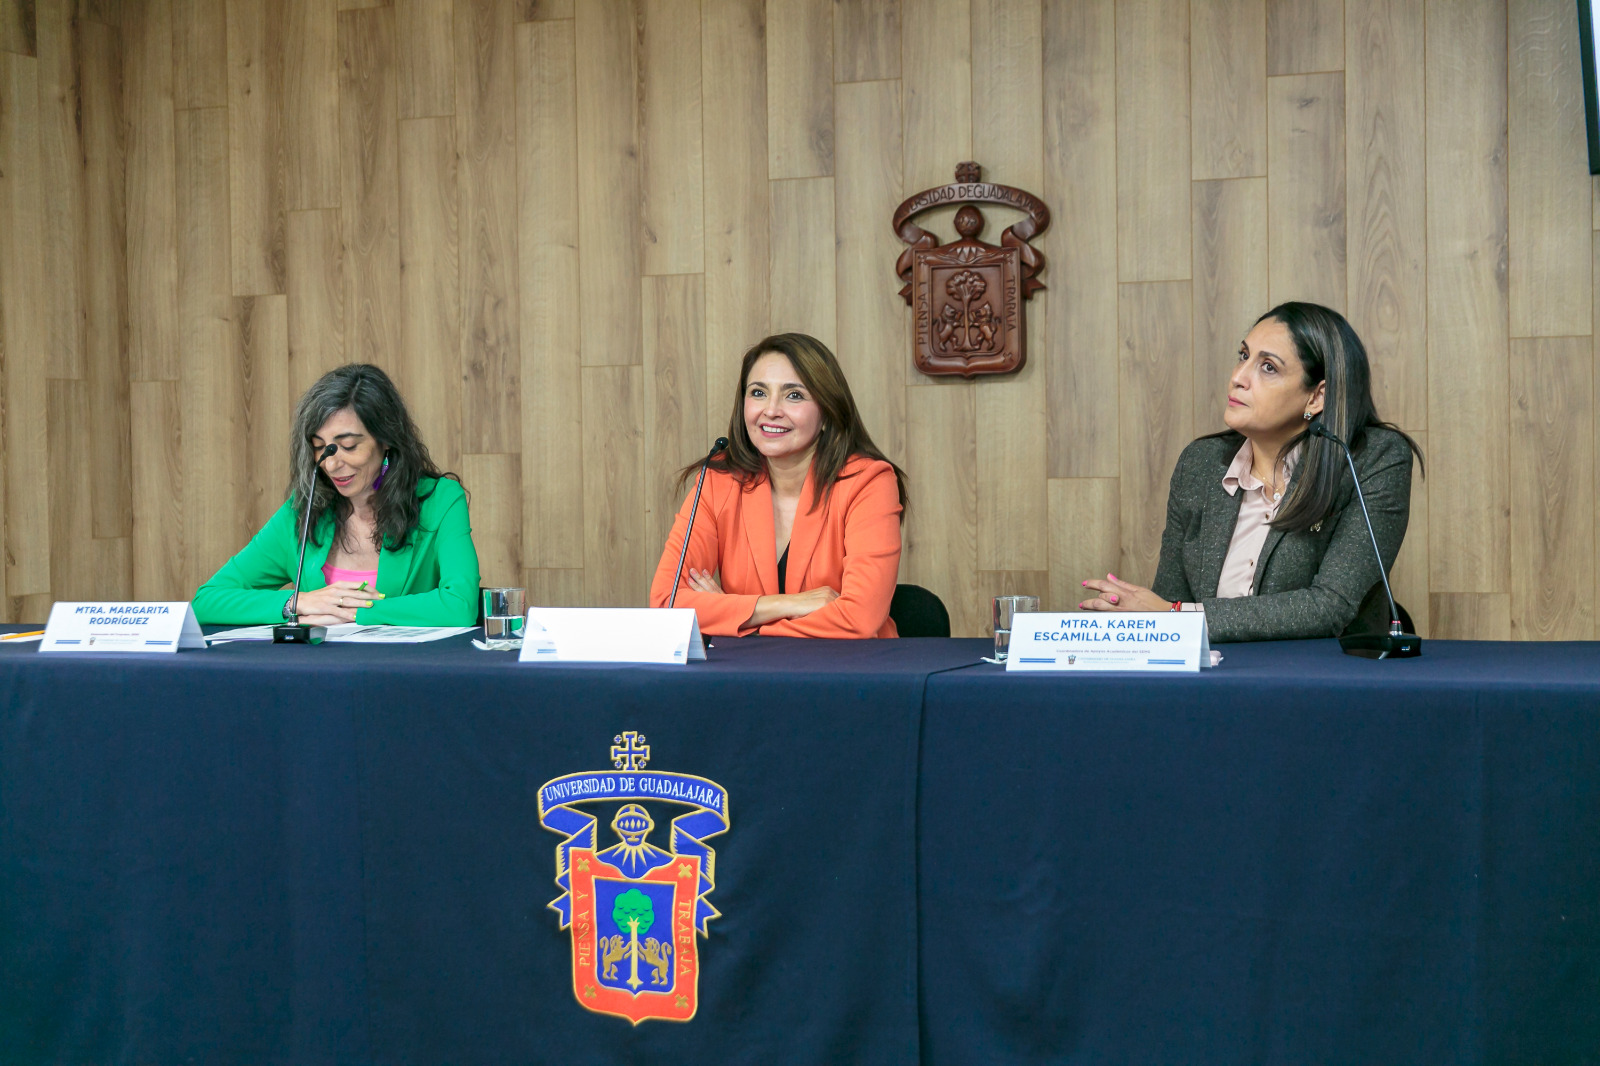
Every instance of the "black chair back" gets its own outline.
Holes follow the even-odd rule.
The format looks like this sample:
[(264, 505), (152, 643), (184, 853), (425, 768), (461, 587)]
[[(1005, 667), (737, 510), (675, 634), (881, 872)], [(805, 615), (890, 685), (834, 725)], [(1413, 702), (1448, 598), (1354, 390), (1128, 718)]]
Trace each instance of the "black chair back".
[[(1355, 617), (1341, 635), (1349, 635), (1366, 633), (1387, 634), (1389, 630), (1389, 620), (1388, 602), (1383, 583), (1379, 581), (1371, 587), (1362, 602)], [(1399, 618), (1406, 633), (1416, 633), (1411, 617), (1402, 604), (1396, 601)]]
[(951, 634), (950, 620), (947, 610), (938, 596), (929, 590), (918, 585), (898, 584), (890, 606), (890, 618), (894, 621), (900, 637), (929, 637), (948, 638)]

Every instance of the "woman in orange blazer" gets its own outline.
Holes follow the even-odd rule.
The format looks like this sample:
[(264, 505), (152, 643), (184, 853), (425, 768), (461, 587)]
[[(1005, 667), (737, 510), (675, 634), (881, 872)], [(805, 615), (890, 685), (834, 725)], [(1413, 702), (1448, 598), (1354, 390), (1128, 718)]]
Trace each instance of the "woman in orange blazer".
[[(883, 457), (867, 434), (836, 358), (823, 343), (799, 333), (765, 338), (745, 354), (725, 449), (710, 461), (675, 604), (695, 608), (702, 632), (713, 635), (768, 635), (848, 638), (893, 637), (898, 634), (888, 614), (897, 579), (901, 545), (900, 526), (905, 500), (903, 472)], [(694, 495), (691, 485), (660, 559), (651, 590), (651, 606), (667, 605)], [(701, 469), (697, 462), (684, 470), (679, 485), (687, 484)]]

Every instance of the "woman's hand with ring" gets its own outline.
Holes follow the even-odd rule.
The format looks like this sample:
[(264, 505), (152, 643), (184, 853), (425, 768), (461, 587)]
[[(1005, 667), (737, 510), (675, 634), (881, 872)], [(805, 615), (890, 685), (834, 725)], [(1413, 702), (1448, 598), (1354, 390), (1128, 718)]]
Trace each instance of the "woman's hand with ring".
[(1080, 609), (1092, 611), (1157, 612), (1170, 610), (1171, 603), (1163, 600), (1149, 589), (1120, 580), (1113, 574), (1108, 573), (1105, 579), (1092, 579), (1081, 582), (1083, 586), (1091, 591), (1091, 598), (1079, 603)]

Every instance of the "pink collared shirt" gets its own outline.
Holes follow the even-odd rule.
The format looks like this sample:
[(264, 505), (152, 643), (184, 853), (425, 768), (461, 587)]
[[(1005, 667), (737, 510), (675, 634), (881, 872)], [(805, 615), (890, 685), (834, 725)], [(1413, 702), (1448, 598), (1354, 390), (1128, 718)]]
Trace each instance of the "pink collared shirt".
[[(1282, 496), (1273, 496), (1270, 487), (1257, 480), (1252, 471), (1254, 447), (1247, 439), (1236, 454), (1223, 479), (1223, 487), (1231, 496), (1243, 491), (1236, 523), (1220, 575), (1216, 594), (1217, 598), (1236, 598), (1252, 595), (1257, 564)], [(1284, 458), (1285, 492), (1301, 451), (1298, 447)]]

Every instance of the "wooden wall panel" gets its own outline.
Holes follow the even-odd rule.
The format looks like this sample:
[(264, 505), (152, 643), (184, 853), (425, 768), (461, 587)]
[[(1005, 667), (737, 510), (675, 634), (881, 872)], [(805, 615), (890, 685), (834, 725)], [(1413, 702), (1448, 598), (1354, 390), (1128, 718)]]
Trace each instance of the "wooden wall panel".
[(904, 182), (908, 193), (953, 181), (955, 163), (972, 158), (971, 0), (902, 0), (902, 59)]
[(1506, 593), (1447, 593), (1433, 592), (1431, 596), (1431, 619), (1430, 634), (1433, 639), (1506, 641), (1511, 639), (1510, 610), (1510, 595)]
[(92, 534), (90, 459), (88, 450), (81, 447), (81, 427), (90, 424), (91, 415), (86, 381), (53, 379), (46, 382), (47, 403), (45, 413), (49, 453), (48, 478), (54, 487), (50, 495), (51, 553), (51, 591), (57, 598), (69, 600), (95, 599), (97, 586), (105, 586), (109, 597), (112, 581), (96, 573), (96, 548)]
[(455, 109), (455, 63), (453, 25), (455, 0), (395, 0), (395, 10), (399, 72), (399, 114), (402, 119), (451, 115)]
[[(1552, 0), (1513, 0), (1509, 5), (1509, 62), (1508, 207), (1510, 334), (1515, 337), (1587, 336), (1592, 330), (1591, 239), (1588, 231), (1571, 223), (1590, 203), (1580, 49), (1571, 4)], [(1513, 602), (1513, 629), (1519, 624)]]
[[(518, 68), (517, 98), (519, 169), (519, 289), (522, 402), (523, 562), (543, 573), (578, 574), (577, 586), (581, 593), (584, 552), (584, 465), (580, 443), (583, 437), (578, 268), (578, 198), (576, 161), (576, 100), (573, 27), (569, 21), (517, 26)], [(554, 604), (552, 599), (528, 602)]]
[(577, 0), (520, 0), (517, 13), (518, 22), (526, 22), (544, 20), (566, 20), (574, 18), (574, 4)]
[(1304, 300), (1342, 309), (1346, 304), (1345, 152), (1344, 76), (1335, 73), (1288, 76), (1268, 79), (1269, 165), (1268, 169), (1269, 283), (1271, 303)]
[(1374, 398), (1381, 417), (1413, 431), (1427, 429), (1426, 194), (1422, 0), (1350, 0), (1346, 7), (1348, 32), (1346, 94), (1348, 308), (1345, 313), (1365, 344), (1371, 360)]
[(59, 2), (37, 11), (37, 69), (42, 172), (60, 176), (43, 184), (42, 268), (48, 281), (43, 291), (42, 313), (49, 338), (45, 353), (50, 378), (82, 379), (85, 374), (85, 340), (83, 322), (86, 247), (84, 231), (87, 195), (81, 120), (83, 116), (81, 91), (87, 71), (84, 53), (85, 38), (91, 31)]
[(286, 225), (285, 152), (285, 6), (292, 0), (226, 0), (227, 28), (229, 167), (232, 279), (232, 292), (239, 295), (284, 293)]
[(642, 282), (643, 336), (644, 472), (645, 521), (643, 531), (644, 556), (662, 551), (683, 495), (676, 478), (679, 471), (709, 450), (702, 434), (705, 423), (704, 282), (699, 275), (645, 277)]
[[(133, 505), (132, 540), (132, 596), (140, 600), (164, 600), (189, 594), (186, 588), (184, 478), (181, 383), (176, 380), (134, 381), (130, 384), (131, 460), (131, 482)], [(282, 440), (275, 445), (280, 452), (288, 453)]]
[(773, 333), (798, 332), (812, 335), (837, 352), (835, 203), (835, 181), (829, 177), (773, 181), (771, 185), (769, 281)]
[(959, 387), (918, 386), (907, 388), (907, 451), (918, 458), (908, 477), (909, 505), (903, 529), (904, 548), (900, 565), (900, 581), (928, 587), (943, 600), (951, 619), (952, 633), (980, 635), (990, 622), (990, 603), (982, 598), (977, 577), (977, 525), (976, 442), (978, 430), (972, 390)]
[(345, 283), (346, 246), (341, 212), (330, 209), (288, 213), (286, 267), (291, 392), (298, 398), (322, 374), (346, 362), (345, 351), (347, 293)]
[(1272, 75), (1302, 74), (1340, 70), (1344, 67), (1344, 0), (1268, 0), (1266, 25), (1267, 43), (1267, 74)]
[(522, 541), (521, 524), (519, 456), (512, 454), (469, 454), (461, 457), (461, 481), (471, 495), (469, 501), (474, 543), (478, 553), (481, 585), (485, 587), (517, 587), (523, 576), (520, 558)]
[(1593, 345), (1589, 336), (1513, 341), (1510, 352), (1510, 620), (1513, 639), (1590, 640), (1594, 637), (1595, 537), (1594, 533), (1595, 435), (1593, 399)]
[(1046, 611), (1073, 611), (1087, 597), (1081, 581), (1115, 572), (1120, 565), (1120, 515), (1119, 482), (1118, 478), (1068, 478), (1050, 480), (1048, 487), (1050, 542), (1048, 599), (1041, 605)]
[(401, 296), (398, 351), (394, 362), (396, 380), (436, 463), (443, 469), (454, 469), (463, 450), (463, 425), (461, 338), (461, 279), (459, 265), (459, 222), (458, 154), (452, 117), (403, 120), (399, 123), (399, 228)]
[(833, 71), (833, 0), (783, 0), (767, 4), (767, 84), (768, 172), (772, 179), (819, 177), (833, 174), (834, 130)]
[(227, 5), (213, 0), (172, 0), (174, 105), (178, 109), (225, 106), (228, 102)]
[(650, 580), (661, 546), (647, 543), (643, 520), (646, 510), (644, 435), (643, 367), (608, 366), (582, 368), (585, 538), (584, 591), (588, 606), (637, 606), (646, 603)]
[(1237, 362), (1240, 343), (1256, 319), (1270, 307), (1268, 296), (1267, 179), (1255, 178), (1198, 182), (1193, 184), (1193, 267), (1194, 285), (1192, 426), (1197, 435), (1226, 428), (1223, 419), (1229, 378)]
[[(1429, 537), (1428, 482), (1423, 470), (1414, 467), (1411, 487), (1409, 520), (1405, 538), (1390, 575), (1391, 589), (1395, 599), (1410, 612), (1417, 634), (1426, 638), (1431, 635), (1431, 598), (1429, 591), (1428, 543)], [(1427, 434), (1412, 433), (1425, 456), (1429, 454)]]
[(1040, 243), (1050, 259), (1044, 279), (1050, 287), (1050, 311), (1032, 339), (1043, 341), (1034, 351), (1046, 369), (1048, 477), (1115, 477), (1118, 472), (1118, 410), (1106, 400), (1116, 394), (1118, 378), (1116, 288), (1117, 224), (1116, 42), (1114, 0), (1087, 0), (1083, 3), (1048, 3), (1043, 10), (1044, 172), (1040, 192), (1053, 211), (1052, 228)]
[(1187, 279), (1190, 268), (1188, 177), (1192, 163), (1190, 142), (1189, 5), (1181, 0), (1116, 0), (1116, 81), (1118, 280), (1127, 282)]
[(174, 98), (172, 0), (149, 0), (126, 9), (123, 28), (123, 62), (125, 129), (126, 270), (128, 295), (129, 369), (132, 381), (177, 381), (176, 276), (176, 212), (174, 194)]
[(343, 360), (393, 367), (400, 333), (400, 278), (397, 90), (393, 9), (381, 8), (343, 12), (339, 17), (340, 81), (340, 132), (343, 188), (340, 217), (343, 227), (343, 327)]
[(1267, 161), (1266, 98), (1266, 49), (1265, 38), (1266, 0), (1193, 0), (1190, 10), (1191, 26), (1190, 69), (1192, 109), (1192, 177), (1196, 180), (1265, 176)]
[(35, 0), (0, 0), (0, 51), (29, 56), (36, 56), (36, 13)]
[[(1506, 106), (1506, 28), (1504, 0), (1474, 0), (1472, 4), (1451, 5), (1451, 15), (1426, 18), (1428, 379), (1430, 410), (1448, 414), (1430, 421), (1430, 589), (1434, 592), (1506, 592), (1508, 578), (1507, 383), (1508, 365)], [(1436, 599), (1434, 624), (1441, 634), (1449, 634)]]
[(1121, 440), (1120, 528), (1121, 544), (1119, 576), (1145, 586), (1154, 579), (1164, 525), (1168, 485), (1179, 454), (1195, 435), (1191, 417), (1192, 300), (1190, 282), (1122, 284), (1119, 293)]
[(510, 451), (520, 443), (520, 358), (517, 309), (517, 219), (513, 10), (511, 0), (456, 0), (457, 102), (456, 132), (460, 155), (460, 230), (462, 430), (464, 451), (491, 453)]
[(901, 33), (900, 22), (900, 0), (850, 0), (834, 4), (833, 23), (834, 80), (841, 83), (863, 81), (898, 79), (901, 71), (900, 60)]
[(640, 100), (641, 269), (644, 274), (698, 274), (704, 271), (700, 23), (699, 0), (640, 0), (639, 62)]
[(291, 210), (336, 207), (340, 205), (339, 90), (337, 12), (326, 0), (282, 0), (284, 19), (283, 119), (287, 208)]
[(239, 429), (244, 439), (242, 487), (245, 529), (252, 531), (265, 524), (287, 499), (290, 474), (288, 442), (294, 398), (290, 394), (286, 296), (241, 297), (234, 300), (231, 356), (237, 368), (244, 420)]

